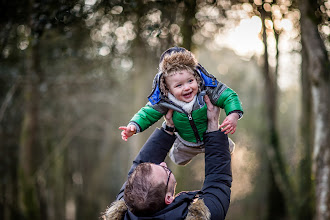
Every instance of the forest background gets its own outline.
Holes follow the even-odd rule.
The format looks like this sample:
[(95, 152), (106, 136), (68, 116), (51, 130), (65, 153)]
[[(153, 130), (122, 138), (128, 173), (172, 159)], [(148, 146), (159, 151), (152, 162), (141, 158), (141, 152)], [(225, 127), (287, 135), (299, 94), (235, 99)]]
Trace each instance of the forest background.
[[(161, 122), (125, 142), (121, 140), (119, 126), (126, 124), (135, 112), (147, 102), (147, 97), (151, 90), (152, 80), (157, 71), (159, 55), (170, 46), (182, 46), (192, 51), (200, 62), (208, 71), (237, 92), (242, 102), (245, 113), (235, 134), (230, 136), (236, 143), (236, 149), (232, 158), (233, 180), (231, 205), (226, 219), (330, 219), (330, 117), (329, 24), (330, 4), (329, 0), (176, 0), (141, 1), (127, 0), (44, 0), (2, 0), (0, 7), (0, 219), (97, 219), (115, 197), (125, 179), (132, 160), (150, 134)], [(167, 160), (168, 164), (175, 174), (178, 182), (177, 191), (200, 189), (203, 182), (204, 166), (203, 155), (198, 155), (188, 166), (180, 167)], [(221, 121), (226, 116), (222, 112)]]

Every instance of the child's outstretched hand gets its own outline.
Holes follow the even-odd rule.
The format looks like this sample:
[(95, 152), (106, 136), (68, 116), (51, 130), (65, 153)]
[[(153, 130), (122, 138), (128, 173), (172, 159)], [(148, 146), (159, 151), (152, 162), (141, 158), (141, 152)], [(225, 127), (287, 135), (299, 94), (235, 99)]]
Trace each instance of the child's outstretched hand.
[(220, 126), (222, 132), (223, 131), (227, 134), (229, 133), (234, 134), (236, 130), (237, 124), (238, 118), (239, 120), (239, 115), (236, 113), (230, 113), (225, 119)]
[(127, 139), (136, 133), (136, 127), (133, 125), (128, 125), (130, 126), (125, 127), (127, 126), (122, 126), (118, 128), (121, 130), (122, 130), (121, 135), (123, 140), (126, 141), (127, 141)]

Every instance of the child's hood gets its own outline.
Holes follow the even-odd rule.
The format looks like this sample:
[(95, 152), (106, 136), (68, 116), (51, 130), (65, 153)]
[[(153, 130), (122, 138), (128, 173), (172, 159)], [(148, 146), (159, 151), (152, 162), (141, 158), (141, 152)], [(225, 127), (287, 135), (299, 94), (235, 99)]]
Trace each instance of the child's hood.
[[(217, 79), (212, 75), (208, 73), (206, 69), (201, 65), (198, 62), (197, 65), (193, 68), (200, 76), (202, 80), (202, 87), (217, 87), (218, 83)], [(152, 90), (151, 94), (148, 97), (148, 99), (152, 105), (154, 105), (161, 101), (160, 100), (164, 99), (164, 97), (160, 89), (160, 79), (163, 73), (161, 71), (157, 73), (153, 81)]]
[(188, 69), (194, 70), (198, 63), (194, 55), (189, 51), (183, 51), (181, 52), (172, 53), (170, 54), (165, 56), (159, 65), (159, 71), (163, 73), (167, 73), (180, 70), (190, 68)]

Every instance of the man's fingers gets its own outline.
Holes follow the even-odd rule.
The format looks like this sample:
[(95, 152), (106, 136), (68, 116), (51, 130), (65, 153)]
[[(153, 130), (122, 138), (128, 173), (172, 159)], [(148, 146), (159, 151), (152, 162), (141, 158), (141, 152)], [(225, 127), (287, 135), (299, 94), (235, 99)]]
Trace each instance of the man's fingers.
[(206, 104), (209, 109), (213, 107), (212, 106), (211, 104), (210, 106), (211, 102), (208, 96), (206, 94), (204, 97), (204, 100)]
[(169, 109), (167, 113), (166, 114), (166, 119), (170, 119), (172, 117), (173, 113), (173, 109)]

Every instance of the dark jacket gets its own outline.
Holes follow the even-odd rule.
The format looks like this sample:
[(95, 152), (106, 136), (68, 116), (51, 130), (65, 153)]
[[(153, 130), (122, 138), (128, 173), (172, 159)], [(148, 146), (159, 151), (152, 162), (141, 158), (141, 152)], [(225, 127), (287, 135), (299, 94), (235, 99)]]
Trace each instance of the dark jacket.
[[(231, 158), (228, 146), (228, 137), (222, 132), (217, 131), (204, 134), (205, 144), (205, 179), (202, 189), (198, 191), (184, 192), (178, 194), (175, 198), (173, 202), (162, 210), (149, 217), (140, 217), (136, 216), (128, 210), (122, 200), (125, 183), (117, 197), (117, 201), (112, 204), (104, 214), (104, 219), (123, 219), (127, 220), (150, 219), (195, 219), (193, 218), (219, 220), (224, 219), (228, 210), (230, 202), (231, 184), (232, 179), (231, 172)], [(132, 173), (135, 168), (139, 163), (150, 162), (158, 164), (163, 162), (176, 137), (172, 136), (160, 129), (156, 129), (145, 144), (135, 159), (129, 173)]]

